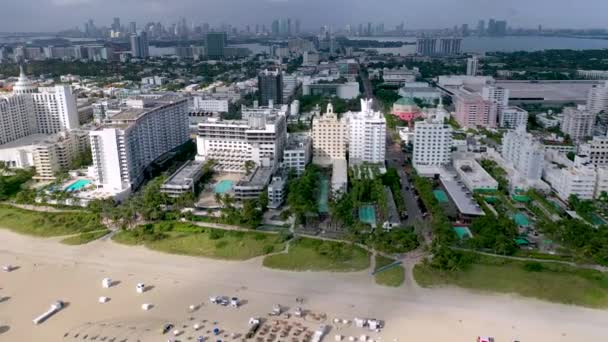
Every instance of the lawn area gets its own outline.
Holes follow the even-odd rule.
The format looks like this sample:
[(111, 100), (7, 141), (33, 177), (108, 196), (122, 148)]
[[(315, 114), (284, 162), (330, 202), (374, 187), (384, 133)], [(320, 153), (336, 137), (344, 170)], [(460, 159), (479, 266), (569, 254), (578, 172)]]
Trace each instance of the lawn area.
[(108, 234), (109, 230), (105, 229), (103, 230), (86, 232), (73, 236), (64, 239), (59, 242), (68, 245), (80, 245), (88, 243), (96, 240)]
[[(399, 265), (378, 273), (374, 275), (376, 284), (392, 287), (398, 287), (402, 285), (404, 281), (405, 275), (405, 271), (403, 266)], [(395, 260), (381, 256), (376, 256), (376, 271), (380, 268), (390, 264)]]
[(231, 231), (195, 226), (187, 223), (171, 222), (163, 222), (138, 227), (132, 230), (122, 231), (114, 236), (113, 240), (119, 243), (130, 245), (144, 245), (153, 250), (174, 254), (186, 255), (231, 260), (245, 260), (271, 253), (281, 251), (285, 247), (280, 235), (256, 232)]
[(288, 253), (272, 255), (265, 258), (263, 263), (266, 267), (285, 270), (296, 271), (322, 271), (345, 272), (360, 271), (370, 267), (370, 257), (368, 252), (361, 248), (344, 243), (325, 241), (307, 238), (300, 238), (292, 243)]
[(45, 237), (72, 235), (77, 233), (101, 230), (105, 229), (98, 217), (92, 214), (84, 213), (55, 213), (31, 211), (13, 207), (8, 205), (0, 205), (0, 228), (5, 228), (18, 233), (34, 236)]
[(432, 287), (446, 285), (452, 285), (475, 290), (505, 293), (513, 293), (528, 297), (532, 297), (553, 302), (578, 305), (596, 308), (608, 308), (608, 274), (593, 270), (581, 269), (559, 264), (528, 262), (511, 260), (485, 256), (475, 255), (475, 262), (464, 270), (449, 272), (436, 270), (424, 265), (417, 265), (414, 270), (414, 276), (419, 285), (426, 287)]

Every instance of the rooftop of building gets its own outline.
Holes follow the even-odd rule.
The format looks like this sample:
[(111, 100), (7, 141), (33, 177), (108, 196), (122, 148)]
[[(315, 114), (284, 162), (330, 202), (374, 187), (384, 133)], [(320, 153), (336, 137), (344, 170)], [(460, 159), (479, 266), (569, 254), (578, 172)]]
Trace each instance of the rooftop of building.
[(202, 168), (205, 162), (193, 160), (195, 161), (189, 161), (186, 163), (168, 178), (163, 184), (163, 186), (178, 186), (187, 185), (192, 179), (196, 178), (198, 174), (202, 174)]
[(29, 135), (2, 145), (0, 145), (0, 149), (7, 149), (23, 147), (37, 145), (44, 145), (56, 143), (66, 139), (64, 133), (58, 133), (56, 134), (37, 134)]
[(306, 144), (312, 143), (312, 139), (309, 135), (305, 134), (298, 134), (290, 133), (288, 139), (287, 144), (285, 147), (286, 150), (293, 149), (301, 148)]
[(454, 167), (460, 171), (460, 175), (467, 178), (467, 180), (471, 182), (474, 187), (487, 187), (492, 186), (496, 187), (498, 184), (496, 180), (486, 171), (481, 167), (478, 162), (473, 159), (458, 159), (454, 161)]
[(124, 109), (119, 113), (110, 118), (110, 124), (115, 121), (135, 121), (145, 114), (163, 106), (183, 101), (187, 101), (187, 99), (181, 96), (173, 94), (166, 94), (156, 98), (145, 96), (138, 96), (132, 97), (128, 100), (136, 101), (141, 100), (142, 107), (129, 107)]
[(265, 167), (258, 167), (249, 174), (250, 175), (245, 175), (241, 180), (236, 183), (235, 187), (253, 187), (257, 188), (264, 187), (270, 183), (271, 177), (273, 173), (273, 168)]
[(452, 200), (461, 214), (471, 216), (484, 216), (485, 214), (475, 200), (472, 195), (464, 185), (459, 182), (455, 180), (448, 180), (441, 177), (441, 182)]

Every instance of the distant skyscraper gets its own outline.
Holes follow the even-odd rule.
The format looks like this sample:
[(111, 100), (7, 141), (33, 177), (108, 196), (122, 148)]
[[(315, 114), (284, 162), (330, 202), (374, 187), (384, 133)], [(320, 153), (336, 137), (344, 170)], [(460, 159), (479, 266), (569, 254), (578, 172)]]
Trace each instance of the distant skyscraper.
[(448, 55), (455, 55), (460, 54), (461, 50), (461, 46), (462, 38), (442, 38), (440, 39), (439, 50), (439, 54)]
[(437, 38), (418, 38), (417, 41), (417, 52), (419, 55), (428, 56), (435, 55), (436, 53)]
[(272, 99), (273, 104), (278, 104), (282, 103), (283, 95), (282, 96), (283, 85), (282, 74), (280, 70), (273, 71), (265, 70), (258, 75), (259, 103), (259, 104), (263, 106), (267, 106)]
[(221, 59), (225, 57), (225, 47), (227, 43), (227, 36), (225, 32), (211, 32), (206, 35), (206, 44), (207, 54), (208, 58), (213, 59)]
[(117, 32), (121, 31), (120, 17), (114, 17), (113, 20), (112, 29)]
[(465, 37), (469, 36), (469, 28), (468, 24), (462, 24), (461, 29), (461, 34), (464, 38)]
[(480, 36), (486, 35), (485, 34), (486, 29), (485, 26), (485, 21), (483, 20), (479, 20), (477, 27), (477, 35)]
[(296, 19), (295, 24), (295, 35), (299, 35), (301, 31), (301, 23), (299, 19)]
[(130, 39), (132, 56), (135, 58), (145, 58), (149, 57), (149, 46), (146, 32), (143, 31), (138, 34), (132, 34)]
[(137, 29), (137, 27), (136, 22), (132, 21), (131, 23), (130, 21), (129, 32), (129, 33), (134, 34), (136, 33)]
[(279, 35), (280, 29), (280, 25), (278, 20), (274, 20), (272, 23), (271, 27), (271, 31), (272, 35), (276, 36)]
[(466, 74), (470, 76), (474, 76), (477, 74), (478, 70), (478, 60), (477, 56), (473, 56), (473, 57), (467, 59), (467, 69)]

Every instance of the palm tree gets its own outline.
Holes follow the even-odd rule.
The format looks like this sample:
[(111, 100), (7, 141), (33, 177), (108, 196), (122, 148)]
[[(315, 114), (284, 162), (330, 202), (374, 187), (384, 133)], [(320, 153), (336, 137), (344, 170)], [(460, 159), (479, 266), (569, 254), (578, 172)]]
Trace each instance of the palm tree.
[(216, 202), (221, 205), (223, 204), (222, 201), (222, 197), (220, 193), (215, 193), (214, 196)]
[(250, 160), (249, 160), (244, 163), (245, 170), (247, 175), (250, 175), (252, 170), (256, 167), (256, 163), (254, 161)]

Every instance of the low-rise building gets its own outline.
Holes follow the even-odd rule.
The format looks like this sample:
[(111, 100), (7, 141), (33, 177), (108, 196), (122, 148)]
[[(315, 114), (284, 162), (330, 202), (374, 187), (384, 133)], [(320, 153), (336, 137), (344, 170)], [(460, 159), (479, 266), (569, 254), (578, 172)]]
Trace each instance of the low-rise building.
[(385, 84), (396, 86), (401, 86), (406, 83), (415, 82), (418, 74), (415, 70), (408, 70), (407, 68), (395, 69), (391, 69), (385, 68), (383, 71), (383, 79)]
[(312, 156), (312, 140), (309, 135), (301, 134), (289, 134), (288, 140), (283, 153), (283, 167), (288, 170), (292, 170), (299, 176), (304, 173), (306, 166), (311, 162)]
[(58, 173), (68, 171), (72, 166), (74, 159), (86, 152), (88, 147), (88, 132), (77, 130), (72, 131), (62, 132), (53, 135), (41, 134), (30, 135), (8, 143), (0, 145), (0, 161), (4, 161), (9, 168), (34, 168), (36, 172), (33, 178), (36, 180), (47, 181), (55, 180)]
[(272, 180), (267, 189), (268, 193), (268, 208), (272, 209), (276, 209), (280, 208), (283, 204), (285, 200), (286, 190), (286, 181), (284, 177), (278, 176), (274, 176)]
[(176, 198), (188, 193), (195, 195), (198, 191), (197, 185), (203, 175), (203, 167), (204, 163), (199, 161), (188, 161), (174, 173), (161, 185), (160, 190), (161, 192), (166, 194), (170, 197)]
[(270, 183), (274, 169), (269, 167), (257, 167), (257, 168), (244, 176), (244, 178), (238, 181), (233, 188), (234, 195), (237, 200), (249, 200), (258, 199), (262, 193)]
[(473, 159), (456, 159), (453, 163), (455, 169), (464, 185), (472, 192), (479, 191), (494, 191), (498, 189), (498, 182), (493, 178), (480, 166), (478, 162)]
[(347, 192), (348, 176), (348, 167), (346, 159), (333, 159), (332, 163), (332, 167), (331, 188), (333, 196), (338, 196)]
[(567, 202), (571, 195), (575, 195), (582, 200), (590, 200), (594, 199), (597, 179), (597, 174), (594, 166), (584, 157), (576, 156), (574, 163), (569, 166), (550, 164), (543, 169), (543, 178), (549, 183), (560, 199)]

